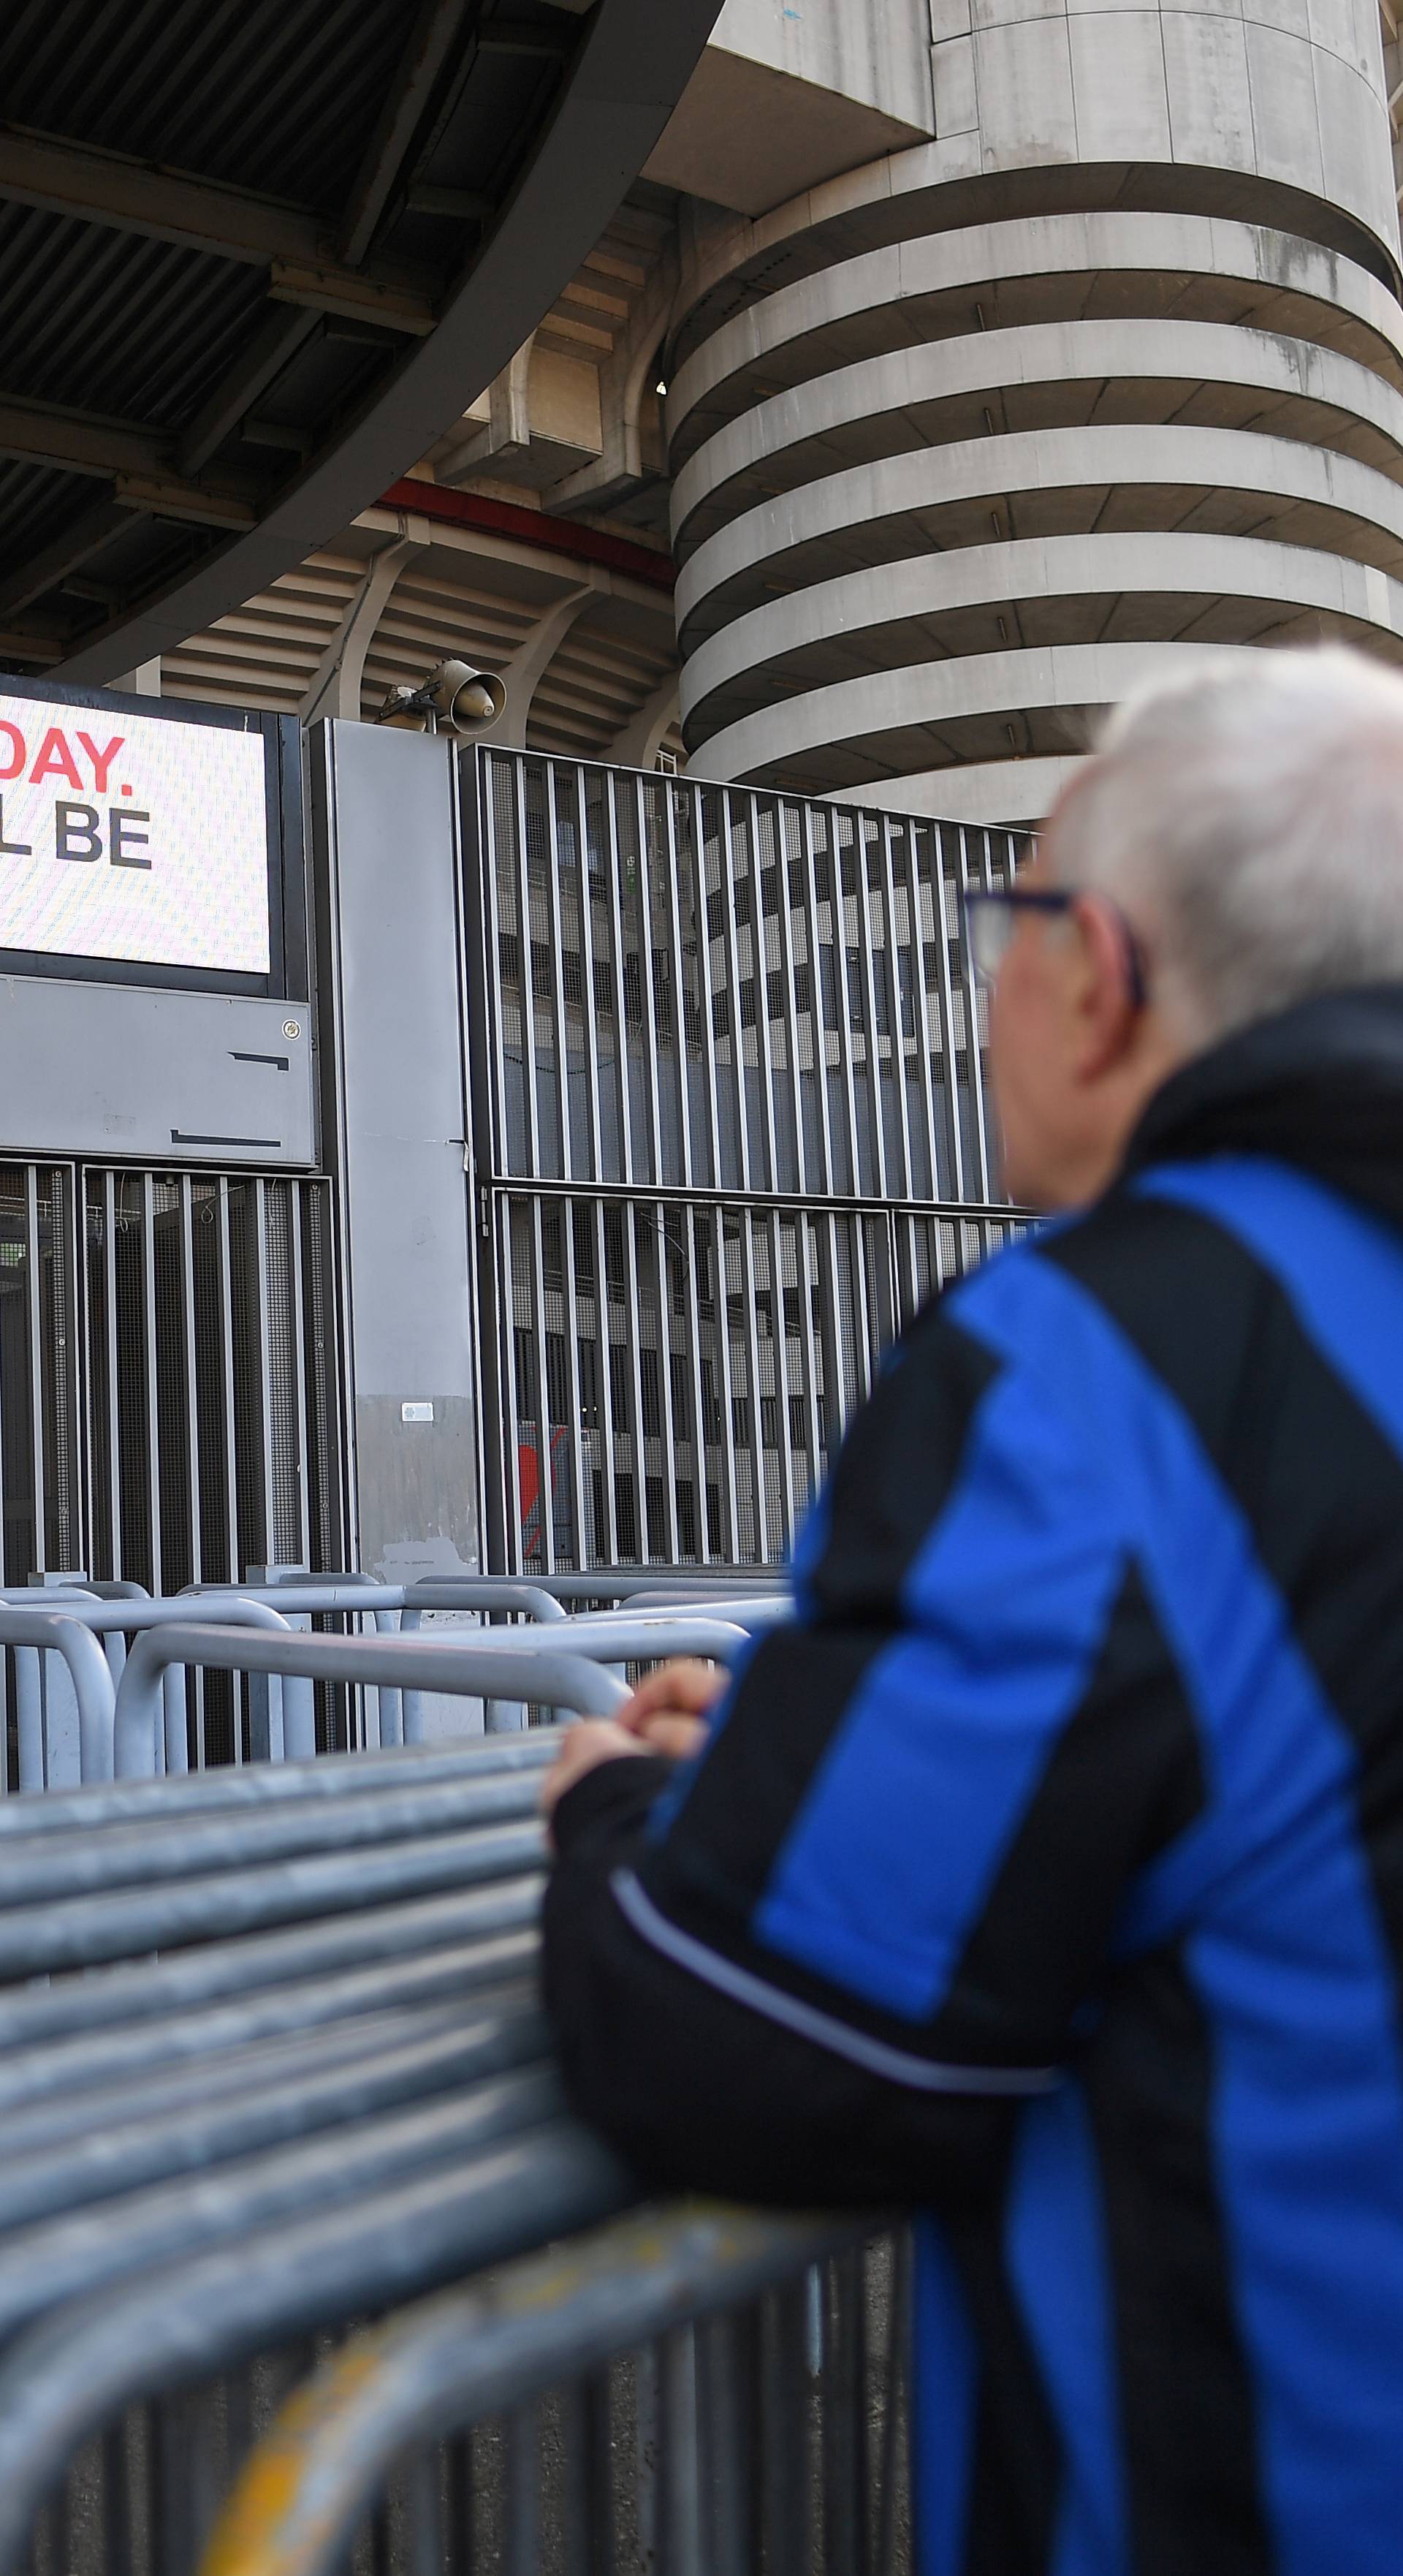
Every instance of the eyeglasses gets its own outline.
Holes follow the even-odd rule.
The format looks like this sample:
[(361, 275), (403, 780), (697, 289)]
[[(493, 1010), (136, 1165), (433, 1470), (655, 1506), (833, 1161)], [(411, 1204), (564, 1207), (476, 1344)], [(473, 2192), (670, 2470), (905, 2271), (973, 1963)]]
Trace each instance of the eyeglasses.
[[(966, 890), (962, 899), (969, 955), (976, 975), (990, 986), (997, 976), (1016, 929), (1020, 910), (1054, 918), (1068, 916), (1084, 890), (1076, 888), (1007, 888)], [(1142, 950), (1128, 922), (1115, 906), (1097, 896), (1116, 927), (1122, 947), (1128, 995), (1135, 1009), (1143, 1008), (1147, 999), (1147, 978)]]

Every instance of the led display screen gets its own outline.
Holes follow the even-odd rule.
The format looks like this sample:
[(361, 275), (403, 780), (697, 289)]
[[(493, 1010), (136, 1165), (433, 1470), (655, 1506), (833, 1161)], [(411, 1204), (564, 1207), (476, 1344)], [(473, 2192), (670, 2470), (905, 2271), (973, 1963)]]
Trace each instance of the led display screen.
[(126, 961), (263, 975), (270, 970), (269, 854), (265, 749), (262, 733), (0, 695), (0, 948), (82, 958)]

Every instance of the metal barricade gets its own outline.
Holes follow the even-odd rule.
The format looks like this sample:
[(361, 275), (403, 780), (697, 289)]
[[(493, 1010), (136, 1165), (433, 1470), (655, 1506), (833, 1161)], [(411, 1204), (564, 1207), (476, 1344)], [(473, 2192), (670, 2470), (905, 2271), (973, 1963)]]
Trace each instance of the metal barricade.
[[(77, 1648), (74, 1631), (87, 1630), (94, 1639), (119, 1639), (178, 1623), (189, 1615), (179, 1601), (85, 1596), (76, 1592), (38, 1597), (62, 1601), (62, 1610), (0, 1608), (0, 1645), (16, 1648), (16, 1693), (21, 1791), (113, 1777), (114, 1696), (113, 1657)], [(163, 1767), (176, 1771), (188, 1768), (184, 1671), (171, 1662), (164, 1677)], [(290, 1676), (285, 1707), (279, 1702), (270, 1734), (281, 1753), (286, 1729), (289, 1751), (313, 1752), (311, 1692)], [(219, 1603), (220, 1624), (286, 1632), (287, 1623), (273, 1607), (233, 1594)], [(42, 1689), (41, 1656), (61, 1655), (71, 1679), (71, 1707), (53, 1688)], [(125, 1652), (117, 1669), (125, 1675)]]
[[(220, 2502), (275, 2400), (314, 2358), (310, 2342), (624, 2211), (638, 2197), (632, 2176), (564, 2113), (533, 1986), (543, 1836), (536, 1808), (539, 1773), (560, 1738), (545, 1728), (515, 1737), (89, 1785), (0, 1808), (0, 2108), (7, 2148), (0, 2206), (0, 2572), (27, 2566), (35, 2576), (192, 2576)], [(406, 1686), (432, 1666), (433, 1686), (467, 1694), (505, 1687), (571, 1706), (616, 1704), (623, 1687), (596, 1658), (681, 1636), (734, 1651), (743, 1633), (730, 1621), (613, 1616), (487, 1642), (328, 1637), (173, 1622), (137, 1638), (121, 1686), (154, 1748), (164, 1660)], [(694, 2346), (670, 2341), (627, 2367), (626, 2422), (636, 2438), (620, 2506), (639, 2531), (665, 2527), (676, 2464), (713, 2458), (703, 2391), (707, 2326)], [(793, 2495), (796, 2426), (825, 2403), (812, 2375), (827, 2347), (812, 2274), (799, 2273), (740, 2337), (771, 2334), (786, 2427), (759, 2477), (764, 2493)], [(522, 2421), (503, 2438), (486, 2432), (473, 2514), (505, 2530), (536, 2464)], [(581, 2475), (601, 2456), (570, 2436), (549, 2447)]]
[[(482, 1694), (515, 1688), (525, 1662), (499, 1645), (452, 1645), (400, 1638), (347, 1639), (291, 1632), (281, 1638), (184, 1623), (144, 1633), (129, 1655), (117, 1699), (114, 1723), (114, 1767), (117, 1778), (142, 1776), (153, 1771), (162, 1674), (170, 1663), (185, 1662), (219, 1670), (301, 1675), (307, 1679)], [(534, 1695), (583, 1713), (608, 1714), (623, 1696), (623, 1689), (579, 1654), (553, 1653), (527, 1644)]]
[(254, 2453), (205, 2551), (201, 2576), (324, 2576), (353, 2563), (358, 2532), (402, 2551), (415, 2576), (445, 2576), (470, 2565), (583, 2568), (602, 2576), (643, 2564), (671, 2576), (741, 2576), (762, 2566), (803, 2576), (889, 2576), (905, 2562), (906, 2501), (901, 2459), (906, 2247), (859, 2218), (786, 2217), (700, 2205), (625, 2218), (574, 2244), (526, 2259), (350, 2341), (284, 2408)]

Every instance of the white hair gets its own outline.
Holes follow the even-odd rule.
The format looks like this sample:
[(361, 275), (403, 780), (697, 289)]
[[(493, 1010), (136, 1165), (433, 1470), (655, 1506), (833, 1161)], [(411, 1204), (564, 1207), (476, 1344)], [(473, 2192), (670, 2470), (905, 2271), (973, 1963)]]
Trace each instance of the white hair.
[(1209, 1040), (1321, 991), (1403, 977), (1403, 673), (1344, 647), (1224, 654), (1189, 677), (1148, 685), (1113, 714), (1097, 751), (1068, 791), (1046, 849), (1053, 875), (1111, 897), (1145, 941), (1157, 993)]

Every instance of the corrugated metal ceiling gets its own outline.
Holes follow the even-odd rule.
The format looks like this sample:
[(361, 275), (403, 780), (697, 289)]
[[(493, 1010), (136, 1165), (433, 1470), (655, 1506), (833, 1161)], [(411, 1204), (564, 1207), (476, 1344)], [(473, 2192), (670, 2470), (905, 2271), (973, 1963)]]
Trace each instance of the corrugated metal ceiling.
[[(111, 663), (125, 632), (151, 633), (156, 606), (178, 575), (191, 599), (190, 567), (231, 563), (250, 534), (289, 523), (299, 493), (331, 488), (330, 464), (363, 452), (372, 486), (337, 500), (333, 526), (404, 470), (495, 372), (491, 339), (503, 337), (502, 285), (483, 289), (487, 336), (469, 328), (473, 283), (522, 226), (523, 174), (547, 167), (574, 83), (605, 104), (600, 173), (590, 183), (612, 203), (634, 169), (614, 170), (620, 132), (661, 124), (715, 18), (718, 0), (593, 0), (377, 0), (11, 0), (0, 17), (0, 656), (13, 669)], [(576, 121), (574, 181), (537, 203), (521, 273), (538, 274), (540, 239), (560, 231), (562, 281), (581, 252), (573, 237), (594, 202), (580, 182), (584, 132)], [(367, 429), (394, 414), (408, 450), (384, 473), (386, 432)], [(537, 307), (510, 314), (511, 346), (529, 332), (549, 298), (536, 286)], [(419, 422), (396, 389), (412, 380), (438, 409)], [(413, 363), (437, 339), (454, 355), (435, 369)]]

